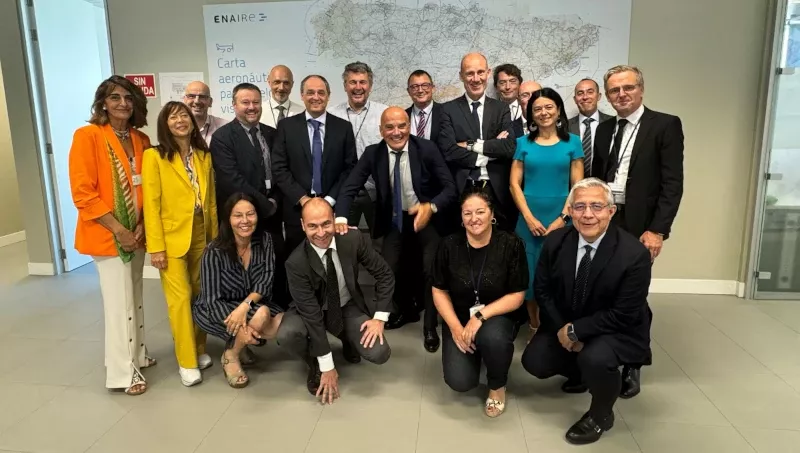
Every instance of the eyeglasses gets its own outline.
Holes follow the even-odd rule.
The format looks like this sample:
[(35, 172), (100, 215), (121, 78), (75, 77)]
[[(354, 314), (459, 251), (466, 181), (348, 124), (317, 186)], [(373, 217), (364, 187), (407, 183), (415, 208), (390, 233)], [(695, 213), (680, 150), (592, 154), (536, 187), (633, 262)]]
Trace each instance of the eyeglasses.
[(202, 101), (206, 101), (210, 99), (210, 95), (196, 94), (185, 94), (185, 98), (190, 99), (188, 100), (193, 100), (197, 99)]
[(581, 213), (585, 212), (588, 206), (591, 210), (591, 211), (595, 213), (599, 213), (609, 206), (608, 204), (598, 203), (584, 204), (586, 203), (577, 203), (572, 205), (572, 209), (576, 212)]
[(608, 95), (611, 96), (615, 96), (619, 95), (621, 91), (627, 94), (632, 92), (640, 85), (636, 84), (634, 85), (626, 85), (619, 87), (615, 87), (608, 90)]
[(426, 91), (430, 90), (433, 86), (433, 84), (431, 83), (424, 83), (420, 84), (417, 84), (409, 85), (408, 88), (409, 91), (415, 91), (422, 90)]

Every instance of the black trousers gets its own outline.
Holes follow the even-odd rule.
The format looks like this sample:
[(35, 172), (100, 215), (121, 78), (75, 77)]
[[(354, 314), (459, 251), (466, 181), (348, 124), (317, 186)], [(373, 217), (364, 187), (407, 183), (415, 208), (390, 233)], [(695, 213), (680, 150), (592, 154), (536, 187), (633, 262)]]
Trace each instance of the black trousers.
[(538, 332), (529, 343), (522, 356), (522, 365), (530, 373), (540, 379), (545, 379), (558, 375), (573, 378), (580, 377), (593, 395), (589, 412), (595, 420), (601, 419), (611, 414), (615, 403), (620, 393), (621, 377), (619, 370), (620, 363), (606, 336), (599, 336), (586, 341), (581, 352), (570, 352), (562, 347), (555, 333), (545, 332)]
[(461, 352), (456, 345), (446, 324), (442, 327), (442, 360), (444, 379), (448, 386), (457, 392), (466, 392), (478, 386), (482, 362), (487, 370), (487, 382), (489, 389), (494, 390), (500, 389), (506, 385), (510, 366), (513, 359), (514, 349), (514, 341), (517, 331), (517, 326), (513, 319), (506, 316), (496, 316), (485, 321), (477, 333), (475, 341), (476, 351), (471, 354)]
[(369, 230), (372, 231), (374, 223), (375, 202), (372, 201), (366, 189), (361, 189), (361, 190), (352, 202), (350, 212), (348, 215), (348, 225), (358, 226), (360, 223), (360, 219), (363, 213)]
[(414, 217), (404, 211), (403, 216), (403, 232), (398, 231), (395, 226), (383, 239), (382, 256), (394, 273), (395, 279), (394, 301), (396, 313), (410, 314), (419, 311), (424, 308), (424, 329), (435, 329), (437, 325), (437, 317), (438, 313), (435, 308), (432, 295), (432, 274), (433, 262), (439, 245), (440, 237), (435, 228), (429, 223), (425, 228), (418, 232), (414, 231)]

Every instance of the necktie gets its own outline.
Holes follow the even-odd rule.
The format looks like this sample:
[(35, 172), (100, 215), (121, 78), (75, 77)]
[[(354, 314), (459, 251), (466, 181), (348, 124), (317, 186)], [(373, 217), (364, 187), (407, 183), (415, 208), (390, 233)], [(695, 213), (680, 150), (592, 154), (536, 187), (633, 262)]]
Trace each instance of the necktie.
[(260, 141), (258, 137), (258, 126), (253, 126), (249, 131), (250, 137), (251, 135), (253, 145), (257, 153), (262, 157), (265, 167), (265, 180), (267, 181), (271, 180), (271, 172), (270, 157), (261, 146)]
[(312, 119), (308, 119), (313, 128), (312, 151), (312, 190), (318, 195), (322, 195), (322, 183), (321, 179), (322, 171), (322, 143), (320, 127), (322, 123), (319, 121)]
[(325, 316), (325, 321), (326, 329), (333, 335), (338, 336), (343, 332), (343, 320), (341, 308), (341, 304), (338, 279), (336, 271), (332, 257), (333, 249), (329, 248), (326, 252), (326, 292), (325, 301), (328, 307)]
[(480, 102), (476, 101), (475, 101), (471, 103), (472, 107), (472, 116), (478, 131), (480, 135), (482, 135), (480, 119), (478, 113), (478, 108), (481, 104)]
[(620, 164), (620, 149), (625, 127), (629, 122), (625, 119), (619, 119), (617, 125), (617, 130), (611, 151), (609, 158), (610, 158), (610, 164), (606, 178), (606, 182), (613, 182), (618, 168)]
[(417, 131), (416, 135), (419, 137), (426, 138), (426, 128), (427, 120), (425, 111), (420, 111), (416, 131)]
[(277, 108), (279, 111), (279, 113), (276, 124), (278, 123), (285, 118), (285, 113), (286, 107), (285, 107), (281, 105), (277, 106)]
[(580, 262), (575, 280), (573, 295), (572, 308), (574, 314), (577, 314), (583, 303), (587, 283), (592, 259), (591, 257), (592, 245), (585, 245), (584, 247), (585, 253)]
[(582, 138), (582, 145), (584, 156), (584, 177), (588, 178), (590, 176), (592, 164), (592, 143), (591, 124), (594, 118), (587, 118), (582, 122), (585, 126), (584, 132)]
[(397, 227), (398, 231), (402, 232), (403, 219), (402, 198), (401, 170), (400, 168), (401, 152), (395, 151), (391, 152), (395, 156), (395, 160), (393, 168), (393, 212), (392, 223)]

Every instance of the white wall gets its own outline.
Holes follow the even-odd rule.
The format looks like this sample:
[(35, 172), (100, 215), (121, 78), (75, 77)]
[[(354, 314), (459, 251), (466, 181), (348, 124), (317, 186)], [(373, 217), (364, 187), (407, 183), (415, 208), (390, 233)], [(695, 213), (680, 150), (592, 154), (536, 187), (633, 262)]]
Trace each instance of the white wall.
[(24, 231), (20, 202), (14, 155), (5, 94), (5, 90), (2, 73), (2, 69), (0, 65), (0, 214), (0, 246), (10, 242), (24, 239)]

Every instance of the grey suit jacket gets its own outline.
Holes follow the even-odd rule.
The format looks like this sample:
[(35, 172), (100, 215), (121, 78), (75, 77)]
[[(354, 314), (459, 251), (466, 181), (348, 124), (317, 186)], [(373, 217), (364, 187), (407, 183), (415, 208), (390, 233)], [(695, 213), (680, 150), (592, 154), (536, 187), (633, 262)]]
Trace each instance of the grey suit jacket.
[[(569, 128), (569, 132), (574, 134), (581, 138), (579, 119), (579, 115), (576, 115), (568, 120)], [(606, 114), (601, 111), (598, 111), (600, 119), (599, 124), (614, 117)]]
[[(376, 311), (392, 312), (392, 299), (395, 281), (393, 273), (387, 263), (373, 248), (369, 240), (357, 230), (350, 230), (344, 235), (335, 235), (336, 247), (345, 281), (353, 302), (363, 312), (372, 317)], [(326, 332), (323, 306), (325, 302), (326, 286), (326, 272), (319, 257), (306, 238), (302, 247), (297, 247), (285, 263), (290, 291), (296, 308), (308, 331), (310, 340), (310, 356), (315, 357), (323, 356), (331, 352)], [(359, 265), (363, 265), (375, 280), (375, 303), (366, 301), (358, 281)]]

